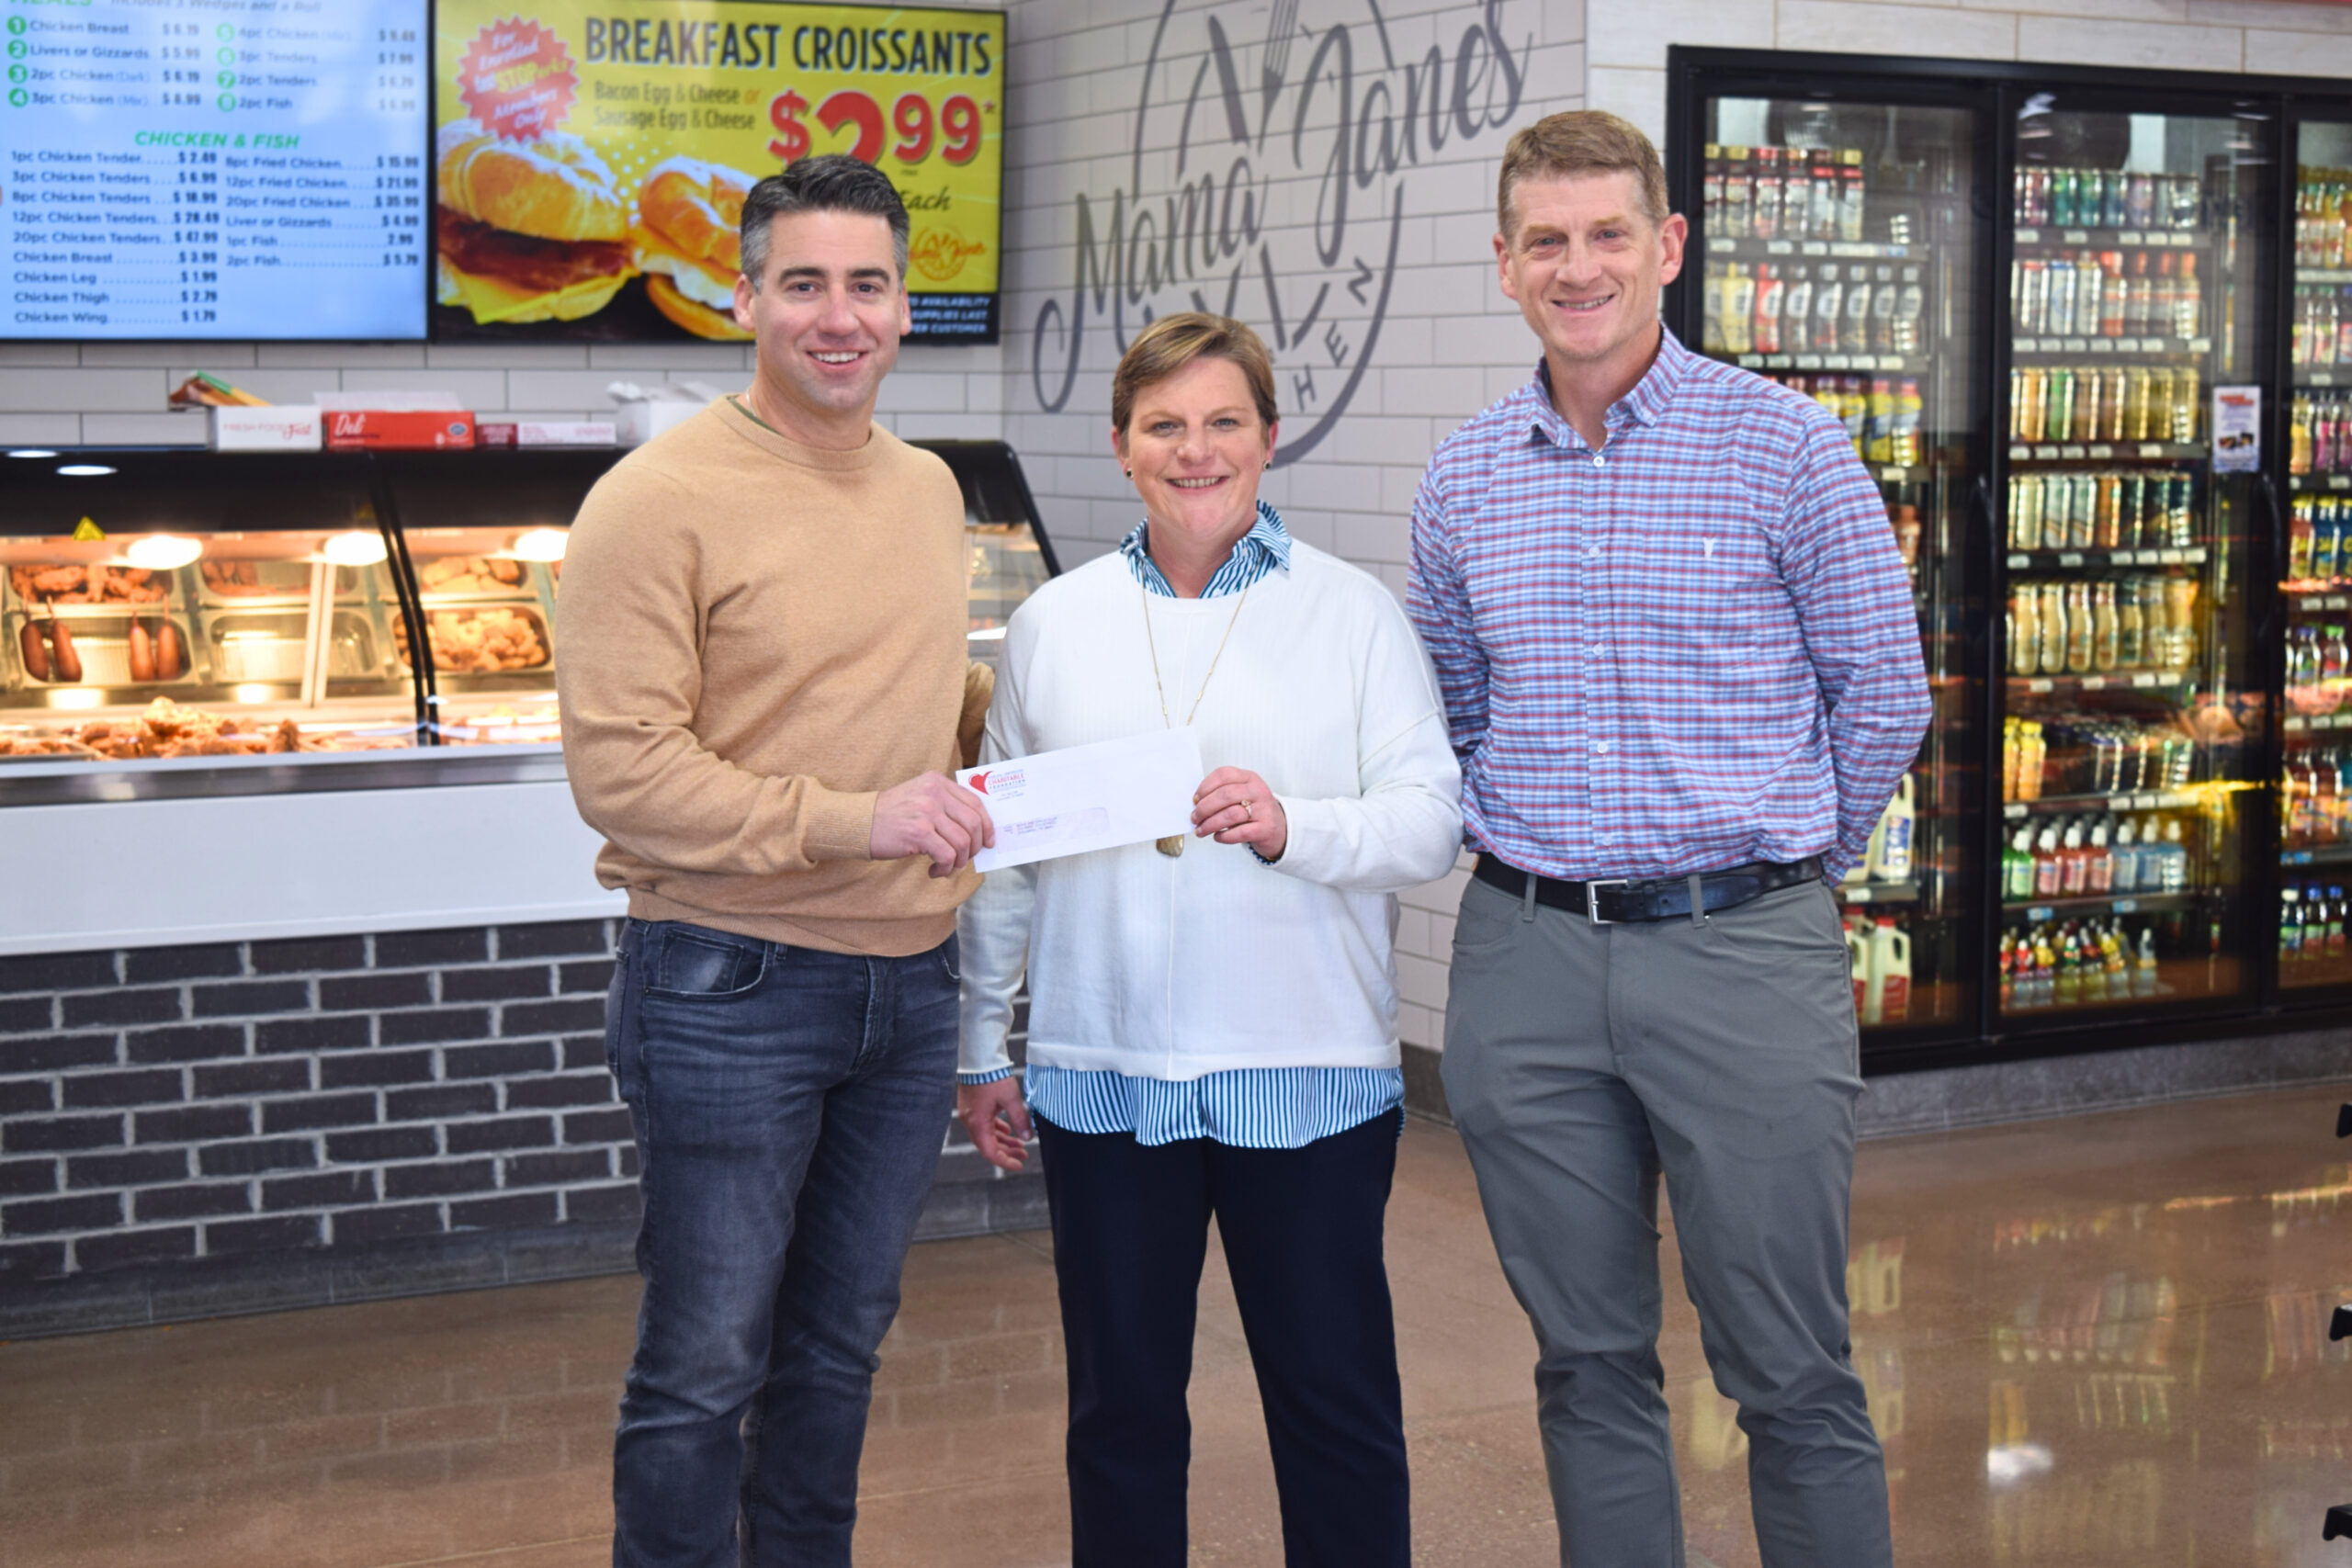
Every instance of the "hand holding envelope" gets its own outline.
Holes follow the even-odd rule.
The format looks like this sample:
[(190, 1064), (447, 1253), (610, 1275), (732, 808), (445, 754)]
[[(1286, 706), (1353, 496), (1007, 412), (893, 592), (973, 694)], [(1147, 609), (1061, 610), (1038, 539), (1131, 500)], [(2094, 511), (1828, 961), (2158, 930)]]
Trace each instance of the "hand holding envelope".
[(1126, 738), (1045, 752), (960, 771), (956, 781), (983, 795), (995, 829), (995, 846), (977, 853), (971, 864), (983, 872), (1192, 832), (1194, 791), (1204, 773), (1197, 736), (1190, 728), (1150, 731)]

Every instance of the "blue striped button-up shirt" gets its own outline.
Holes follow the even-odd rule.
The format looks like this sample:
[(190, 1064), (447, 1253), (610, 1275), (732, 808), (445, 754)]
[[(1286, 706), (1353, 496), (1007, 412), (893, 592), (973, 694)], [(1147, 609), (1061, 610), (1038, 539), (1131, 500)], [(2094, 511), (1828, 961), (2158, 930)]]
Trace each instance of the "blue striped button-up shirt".
[(1861, 857), (1873, 827), (1917, 750), (1931, 711), (1912, 595), (1880, 491), (1856, 457), (1843, 425), (1817, 403), (1762, 378), (1692, 354), (1666, 332), (1653, 367), (1606, 415), (1606, 441), (1597, 453), (1552, 406), (1545, 372), (1464, 424), (1436, 451), (1414, 504), (1408, 610), (1434, 660), (1463, 769), (1465, 837), (1519, 868), (1565, 879), (1676, 876), (1758, 860), (1789, 863), (1819, 854), (1832, 880)]
[[(1032, 1065), (1024, 1070), (1024, 1097), (1033, 1111), (1063, 1130), (1084, 1134), (1132, 1133), (1145, 1146), (1202, 1137), (1239, 1148), (1296, 1148), (1348, 1129), (1399, 1107), (1404, 1098), (1400, 1068), (1285, 1067), (1228, 1070), (1185, 1081), (1169, 1081), (1112, 1072)], [(1206, 584), (1203, 598), (1239, 592), (1274, 570), (1288, 570), (1291, 540), (1278, 513), (1261, 500), (1256, 523)], [(1145, 591), (1172, 599), (1174, 591), (1148, 553), (1148, 524), (1138, 523), (1118, 547)], [(999, 1081), (1013, 1070), (1009, 1067), (962, 1077), (967, 1086)]]

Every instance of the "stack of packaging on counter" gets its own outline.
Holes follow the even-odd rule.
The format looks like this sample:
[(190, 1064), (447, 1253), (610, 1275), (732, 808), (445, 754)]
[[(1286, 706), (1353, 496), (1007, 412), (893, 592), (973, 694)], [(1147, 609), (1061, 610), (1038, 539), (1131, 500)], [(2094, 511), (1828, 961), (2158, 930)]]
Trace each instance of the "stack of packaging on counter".
[[(614, 421), (523, 420), (481, 423), (454, 393), (431, 389), (379, 389), (317, 392), (311, 404), (276, 406), (220, 378), (198, 371), (172, 393), (173, 408), (207, 410), (209, 448), (219, 451), (282, 451), (427, 449), (464, 449), (478, 446), (610, 446), (618, 439), (619, 428)], [(680, 389), (664, 388), (661, 393), (684, 397)], [(701, 405), (680, 403), (689, 413)]]

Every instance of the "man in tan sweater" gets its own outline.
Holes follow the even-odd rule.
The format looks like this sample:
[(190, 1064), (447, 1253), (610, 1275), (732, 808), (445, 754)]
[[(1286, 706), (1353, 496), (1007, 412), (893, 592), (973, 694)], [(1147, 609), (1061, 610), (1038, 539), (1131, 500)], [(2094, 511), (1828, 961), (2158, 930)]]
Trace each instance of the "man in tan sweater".
[(967, 660), (963, 502), (947, 468), (871, 423), (877, 389), (908, 328), (906, 213), (888, 178), (868, 165), (833, 155), (806, 160), (754, 186), (742, 215), (735, 318), (756, 337), (755, 381), (621, 461), (591, 492), (571, 534), (560, 608), (558, 670), (567, 765), (582, 817), (605, 838), (598, 877), (628, 892), (630, 914), (608, 1003), (608, 1058), (634, 1117), (645, 1213), (637, 1250), (646, 1287), (616, 1443), (616, 1565), (721, 1568), (742, 1563), (847, 1564), (875, 1352), (898, 1306), (899, 1271), (953, 1108), (957, 1014), (956, 909), (978, 884), (968, 861), (993, 835), (978, 798), (946, 775), (972, 757), (989, 696), (988, 671)]

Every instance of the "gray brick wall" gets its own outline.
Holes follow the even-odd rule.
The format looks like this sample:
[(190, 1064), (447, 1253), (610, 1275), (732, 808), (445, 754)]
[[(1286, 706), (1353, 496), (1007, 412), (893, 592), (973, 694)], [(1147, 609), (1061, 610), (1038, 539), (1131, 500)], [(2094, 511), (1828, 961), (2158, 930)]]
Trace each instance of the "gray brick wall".
[(613, 937), (610, 922), (588, 921), (0, 959), (0, 1288), (142, 1266), (355, 1247), (475, 1232), (628, 1223), (638, 1213), (629, 1122), (605, 1067), (602, 1029)]

